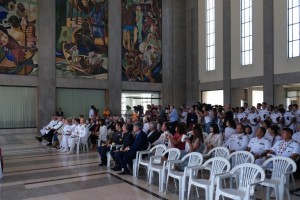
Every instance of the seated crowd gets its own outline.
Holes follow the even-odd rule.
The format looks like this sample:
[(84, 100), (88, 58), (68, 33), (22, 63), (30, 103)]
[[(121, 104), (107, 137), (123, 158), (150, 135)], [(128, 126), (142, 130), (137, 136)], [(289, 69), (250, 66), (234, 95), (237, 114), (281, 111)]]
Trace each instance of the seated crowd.
[[(270, 154), (288, 157), (296, 161), (299, 157), (300, 153), (300, 111), (297, 104), (289, 105), (286, 110), (282, 105), (276, 106), (268, 105), (264, 102), (254, 107), (249, 108), (246, 102), (243, 107), (232, 108), (227, 103), (224, 107), (218, 106), (211, 106), (207, 104), (198, 104), (190, 107), (185, 105), (180, 106), (178, 110), (173, 106), (169, 106), (165, 109), (160, 106), (148, 105), (147, 109), (144, 113), (140, 106), (136, 106), (133, 111), (128, 105), (125, 115), (125, 119), (118, 116), (111, 116), (109, 111), (106, 108), (102, 117), (91, 115), (87, 121), (82, 115), (78, 118), (66, 118), (54, 116), (47, 126), (40, 130), (42, 137), (35, 137), (39, 141), (46, 140), (49, 145), (59, 148), (58, 151), (70, 154), (74, 152), (76, 143), (78, 143), (79, 138), (90, 138), (91, 149), (97, 149), (100, 156), (100, 166), (106, 166), (109, 153), (115, 164), (112, 169), (118, 171), (122, 170), (121, 175), (125, 174), (129, 174), (132, 169), (132, 161), (136, 156), (136, 152), (148, 149), (157, 145), (163, 144), (170, 148), (178, 148), (181, 152), (181, 158), (185, 155), (191, 152), (199, 152), (204, 154), (213, 148), (222, 146), (227, 148), (232, 152), (243, 150), (251, 152), (254, 155), (256, 164), (261, 165), (264, 161), (270, 157)], [(178, 166), (182, 169), (185, 166)]]

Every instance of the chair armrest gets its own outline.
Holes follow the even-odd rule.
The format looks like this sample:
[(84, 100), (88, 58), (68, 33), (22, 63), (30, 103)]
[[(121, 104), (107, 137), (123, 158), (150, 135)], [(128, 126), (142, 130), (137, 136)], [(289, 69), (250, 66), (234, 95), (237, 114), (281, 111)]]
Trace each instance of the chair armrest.
[(229, 178), (233, 176), (232, 174), (228, 172), (224, 172), (224, 173), (215, 174), (215, 176), (220, 178), (221, 179)]
[(138, 151), (140, 155), (150, 154), (152, 152), (150, 151), (147, 150), (143, 151)]
[(176, 163), (182, 163), (184, 161), (180, 160), (168, 160), (165, 162)]
[(265, 181), (258, 181), (256, 182), (255, 182), (249, 185), (252, 186), (253, 186), (261, 183)]
[(186, 169), (197, 170), (205, 169), (205, 167), (200, 165), (196, 166), (186, 167)]

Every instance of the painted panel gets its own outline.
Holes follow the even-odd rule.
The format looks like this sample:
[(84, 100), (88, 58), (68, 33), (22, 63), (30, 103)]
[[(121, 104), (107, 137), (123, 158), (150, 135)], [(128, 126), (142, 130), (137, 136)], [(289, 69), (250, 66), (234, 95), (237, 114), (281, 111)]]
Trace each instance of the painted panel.
[(162, 28), (162, 15), (161, 17), (162, 5), (161, 0), (122, 0), (122, 80), (125, 81), (151, 82), (156, 83), (161, 83), (162, 79)]
[(108, 0), (56, 0), (56, 71), (57, 77), (72, 78), (84, 78), (107, 79), (108, 57)]
[(0, 74), (27, 75), (37, 75), (38, 69), (38, 35), (37, 31), (38, 17), (38, 0), (2, 0), (0, 3)]

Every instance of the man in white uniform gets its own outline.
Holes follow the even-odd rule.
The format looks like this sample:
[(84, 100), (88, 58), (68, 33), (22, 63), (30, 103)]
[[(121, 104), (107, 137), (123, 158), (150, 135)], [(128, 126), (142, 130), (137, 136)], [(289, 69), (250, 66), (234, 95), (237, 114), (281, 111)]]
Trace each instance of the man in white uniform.
[(52, 119), (49, 123), (49, 124), (43, 127), (40, 131), (41, 135), (45, 135), (46, 134), (50, 131), (52, 127), (56, 125), (58, 123), (57, 118), (58, 117), (54, 115), (53, 114)]
[(259, 119), (260, 127), (262, 126), (262, 122), (270, 117), (270, 113), (268, 109), (267, 108), (267, 104), (266, 102), (262, 102), (262, 106), (261, 107), (262, 109), (258, 111)]
[(289, 128), (285, 128), (282, 130), (281, 137), (282, 135), (282, 140), (276, 142), (273, 146), (269, 152), (269, 153), (274, 154), (277, 156), (282, 156), (291, 158), (291, 159), (296, 161), (298, 158), (300, 154), (300, 145), (292, 139), (293, 130), (292, 130)]
[(289, 128), (293, 130), (294, 133), (295, 131), (295, 126), (296, 118), (292, 111), (292, 106), (290, 105), (289, 104), (288, 109), (284, 114), (283, 116), (284, 118), (284, 128)]
[(271, 142), (263, 137), (266, 132), (266, 129), (262, 127), (261, 127), (256, 130), (256, 137), (251, 139), (249, 143), (246, 148), (246, 150), (250, 152), (254, 155), (255, 159), (255, 164), (261, 165), (264, 161), (265, 159), (262, 157), (266, 156), (268, 152), (271, 147)]
[(244, 132), (244, 126), (242, 124), (238, 124), (236, 127), (236, 134), (231, 135), (231, 136), (223, 145), (224, 147), (228, 147), (231, 153), (232, 152), (240, 150), (246, 150), (246, 148), (249, 142), (249, 136), (245, 135)]
[[(74, 151), (76, 143), (80, 142), (79, 141), (79, 137), (83, 138), (88, 136), (89, 131), (88, 126), (87, 124), (86, 126), (85, 120), (84, 118), (80, 118), (80, 120), (78, 119), (74, 119), (76, 120), (76, 124), (78, 124), (75, 128), (71, 135), (71, 137), (69, 139), (69, 143), (70, 151), (66, 153), (68, 154), (72, 154)], [(80, 124), (77, 123), (80, 121)]]

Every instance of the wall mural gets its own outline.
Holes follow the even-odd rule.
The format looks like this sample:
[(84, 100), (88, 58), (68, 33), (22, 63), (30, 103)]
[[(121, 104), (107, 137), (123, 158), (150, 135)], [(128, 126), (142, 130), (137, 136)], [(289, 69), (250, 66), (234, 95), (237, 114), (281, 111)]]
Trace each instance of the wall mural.
[(74, 78), (79, 77), (84, 78), (107, 79), (108, 38), (108, 0), (56, 0), (56, 67), (57, 77), (61, 77)]
[(122, 0), (122, 80), (127, 81), (154, 82), (159, 83), (162, 81), (162, 57), (161, 40), (162, 36), (161, 31), (162, 26), (161, 17), (161, 0)]
[(38, 54), (38, 39), (37, 35), (38, 13), (38, 0), (0, 0), (0, 74), (27, 75), (37, 75), (38, 69)]

